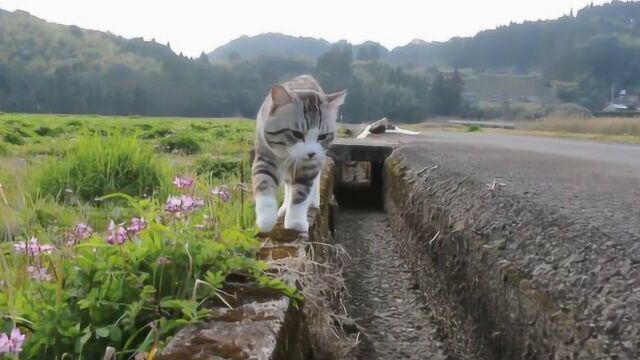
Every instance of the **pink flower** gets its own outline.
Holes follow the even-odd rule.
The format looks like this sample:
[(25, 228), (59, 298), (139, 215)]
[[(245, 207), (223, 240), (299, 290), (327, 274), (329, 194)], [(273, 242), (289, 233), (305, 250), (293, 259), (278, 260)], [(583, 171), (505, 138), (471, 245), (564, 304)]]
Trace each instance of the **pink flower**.
[(181, 206), (182, 202), (180, 198), (181, 197), (176, 197), (170, 196), (167, 200), (165, 208), (165, 211), (172, 212), (176, 212), (180, 211)]
[(8, 337), (5, 333), (0, 334), (0, 354), (6, 353), (13, 354), (17, 354), (21, 352), (23, 343), (25, 339), (25, 335), (21, 334), (20, 330), (15, 326)]
[(215, 187), (211, 192), (212, 195), (217, 196), (225, 203), (231, 200), (231, 196), (227, 189), (219, 187)]
[(88, 225), (84, 223), (80, 223), (75, 226), (74, 231), (74, 235), (76, 239), (85, 240), (92, 236), (93, 232), (93, 229)]
[(130, 224), (127, 228), (127, 231), (133, 235), (136, 235), (147, 227), (148, 223), (143, 217), (133, 217), (130, 222)]
[(13, 245), (16, 252), (21, 252), (29, 254), (35, 256), (41, 253), (50, 254), (57, 249), (53, 244), (39, 244), (37, 237), (32, 237), (29, 242), (21, 241)]
[(173, 183), (176, 187), (180, 189), (185, 188), (189, 188), (193, 186), (194, 182), (194, 178), (190, 177), (180, 177), (176, 176), (173, 182)]
[(183, 210), (188, 212), (196, 209), (203, 206), (204, 205), (204, 201), (190, 196), (188, 195), (182, 195), (181, 198), (182, 205), (181, 205)]
[(116, 225), (113, 220), (111, 220), (107, 230), (108, 234), (106, 238), (107, 243), (112, 244), (123, 244), (128, 238), (127, 230), (122, 226), (123, 224)]
[(28, 266), (27, 268), (27, 272), (30, 277), (31, 278), (37, 281), (47, 281), (51, 280), (51, 276), (48, 272), (46, 268), (41, 268), (33, 266)]
[(181, 211), (189, 212), (194, 210), (204, 205), (204, 200), (198, 199), (188, 195), (183, 195), (179, 197), (169, 197), (165, 206), (165, 211), (174, 213), (178, 213)]
[(157, 263), (160, 265), (168, 265), (172, 263), (172, 260), (169, 258), (162, 256), (157, 258)]

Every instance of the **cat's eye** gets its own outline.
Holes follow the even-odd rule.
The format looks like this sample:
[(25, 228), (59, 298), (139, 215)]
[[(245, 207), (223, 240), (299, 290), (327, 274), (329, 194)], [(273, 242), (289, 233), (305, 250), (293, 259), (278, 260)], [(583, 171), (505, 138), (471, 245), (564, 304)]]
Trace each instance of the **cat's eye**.
[(323, 141), (327, 139), (329, 135), (329, 133), (326, 133), (319, 135), (318, 138), (319, 141)]
[(294, 137), (300, 140), (304, 140), (304, 134), (298, 131), (292, 130), (291, 132)]

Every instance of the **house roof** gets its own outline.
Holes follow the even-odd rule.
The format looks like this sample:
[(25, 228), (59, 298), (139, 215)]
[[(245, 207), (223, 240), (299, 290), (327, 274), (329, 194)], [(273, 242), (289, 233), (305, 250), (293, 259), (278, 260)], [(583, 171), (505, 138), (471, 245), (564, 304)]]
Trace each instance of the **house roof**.
[(628, 110), (628, 108), (627, 106), (622, 104), (611, 103), (607, 105), (601, 110), (603, 111), (622, 110)]

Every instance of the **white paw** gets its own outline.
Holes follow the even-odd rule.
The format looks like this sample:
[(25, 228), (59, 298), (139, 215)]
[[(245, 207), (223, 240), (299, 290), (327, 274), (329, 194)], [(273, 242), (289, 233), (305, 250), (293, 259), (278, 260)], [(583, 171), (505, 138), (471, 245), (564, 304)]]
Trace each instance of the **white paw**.
[(314, 199), (311, 200), (310, 206), (311, 208), (320, 209), (320, 200), (318, 197), (317, 200), (314, 196)]
[(286, 229), (297, 230), (295, 231), (302, 232), (308, 232), (309, 226), (308, 220), (305, 218), (291, 217), (287, 218), (285, 215), (285, 220), (284, 225)]
[(268, 232), (272, 230), (276, 223), (278, 214), (277, 213), (277, 205), (276, 201), (274, 197), (265, 197), (256, 197), (256, 222), (259, 229), (263, 232)]

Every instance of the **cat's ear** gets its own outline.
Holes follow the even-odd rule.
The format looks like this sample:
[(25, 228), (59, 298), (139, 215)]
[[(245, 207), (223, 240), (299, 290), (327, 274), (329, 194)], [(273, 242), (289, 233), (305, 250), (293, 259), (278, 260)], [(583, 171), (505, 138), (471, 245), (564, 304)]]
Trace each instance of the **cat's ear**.
[(339, 106), (343, 104), (345, 100), (347, 93), (346, 89), (342, 91), (330, 94), (327, 94), (328, 103), (333, 106)]
[(271, 88), (271, 93), (270, 93), (273, 103), (276, 107), (283, 106), (292, 102), (292, 98), (288, 91), (284, 87), (280, 85), (273, 85)]

